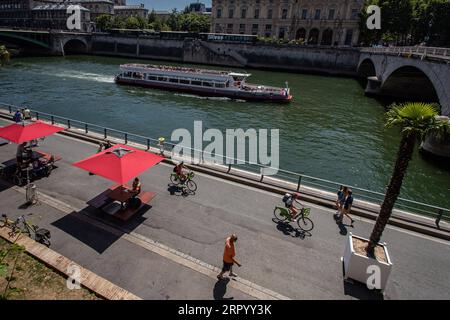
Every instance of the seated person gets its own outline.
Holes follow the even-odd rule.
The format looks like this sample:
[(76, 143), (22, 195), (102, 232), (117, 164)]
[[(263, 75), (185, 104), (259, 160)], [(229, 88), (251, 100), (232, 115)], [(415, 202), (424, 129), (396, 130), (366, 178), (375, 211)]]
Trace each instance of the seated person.
[(133, 194), (133, 197), (136, 197), (139, 193), (140, 195), (141, 189), (141, 185), (140, 181), (138, 177), (136, 177), (133, 182), (132, 187), (133, 188), (129, 191)]
[(187, 168), (184, 166), (184, 162), (182, 161), (177, 165), (175, 166), (174, 171), (178, 176), (182, 183), (183, 182), (187, 179), (187, 178), (184, 172), (183, 173), (183, 168)]

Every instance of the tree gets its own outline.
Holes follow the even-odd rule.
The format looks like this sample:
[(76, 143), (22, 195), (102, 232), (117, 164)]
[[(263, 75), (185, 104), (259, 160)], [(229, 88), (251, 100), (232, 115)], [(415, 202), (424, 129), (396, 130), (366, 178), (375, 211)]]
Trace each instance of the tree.
[(379, 241), (391, 215), (395, 203), (400, 193), (403, 180), (407, 170), (409, 162), (412, 157), (415, 145), (417, 140), (423, 140), (428, 135), (445, 136), (449, 131), (449, 122), (435, 118), (439, 115), (439, 111), (436, 105), (416, 102), (417, 103), (406, 103), (398, 105), (394, 104), (390, 110), (386, 113), (386, 127), (399, 127), (402, 135), (393, 172), (376, 222), (371, 234), (367, 252), (369, 255), (374, 256), (374, 250)]
[(139, 20), (135, 17), (134, 16), (130, 16), (125, 22), (125, 27), (128, 29), (138, 29), (140, 28), (140, 24)]
[(99, 29), (105, 31), (111, 29), (113, 25), (113, 19), (111, 15), (106, 14), (102, 14), (96, 18), (96, 24)]
[(122, 29), (126, 28), (126, 23), (124, 19), (118, 16), (115, 16), (112, 22), (112, 28), (117, 29)]
[(9, 62), (10, 58), (10, 54), (7, 49), (4, 45), (0, 45), (0, 65), (2, 66)]

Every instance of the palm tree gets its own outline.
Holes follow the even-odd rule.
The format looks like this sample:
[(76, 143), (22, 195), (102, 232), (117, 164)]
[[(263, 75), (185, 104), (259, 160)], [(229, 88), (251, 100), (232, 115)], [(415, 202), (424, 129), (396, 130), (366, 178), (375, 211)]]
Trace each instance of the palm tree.
[(10, 57), (10, 55), (5, 46), (4, 45), (0, 45), (0, 64), (1, 66), (5, 64), (9, 61)]
[(395, 203), (400, 193), (403, 180), (410, 160), (411, 160), (416, 142), (424, 140), (426, 136), (431, 134), (442, 138), (449, 130), (449, 122), (436, 118), (439, 114), (439, 110), (437, 105), (417, 102), (413, 103), (410, 102), (398, 105), (394, 104), (390, 110), (386, 113), (386, 127), (400, 127), (402, 135), (395, 165), (378, 218), (372, 231), (367, 249), (367, 253), (371, 256), (374, 256), (374, 250), (379, 241), (391, 215)]

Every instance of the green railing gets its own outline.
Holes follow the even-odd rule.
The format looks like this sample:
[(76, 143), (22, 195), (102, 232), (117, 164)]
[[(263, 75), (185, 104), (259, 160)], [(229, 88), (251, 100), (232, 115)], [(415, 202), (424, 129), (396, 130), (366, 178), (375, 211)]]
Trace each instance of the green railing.
[[(239, 175), (240, 173), (257, 181), (276, 186), (290, 189), (293, 191), (300, 191), (301, 187), (303, 193), (308, 193), (308, 188), (312, 188), (329, 192), (329, 200), (335, 201), (337, 191), (342, 184), (351, 188), (355, 199), (368, 202), (364, 209), (377, 213), (378, 207), (375, 205), (380, 205), (384, 198), (384, 193), (353, 186), (342, 182), (328, 180), (290, 171), (279, 169), (275, 175), (265, 176), (264, 172), (271, 168), (260, 164), (215, 154), (214, 157), (221, 157), (227, 164), (220, 166), (216, 166), (217, 169), (230, 174)], [(34, 110), (30, 110), (33, 118), (50, 122), (53, 124), (63, 125), (70, 129), (76, 129), (87, 134), (92, 133), (104, 139), (117, 139), (125, 144), (130, 143), (135, 143), (146, 146), (147, 150), (151, 148), (162, 149), (166, 153), (171, 154), (175, 144), (166, 141), (161, 148), (158, 139), (151, 138), (82, 121), (54, 115)], [(424, 203), (408, 199), (398, 198), (395, 209), (428, 217), (434, 219), (438, 227), (441, 220), (450, 221), (450, 209)], [(207, 161), (209, 155), (198, 149), (188, 148), (193, 153), (197, 152), (202, 155), (200, 159), (195, 159), (199, 165), (211, 165), (211, 161)], [(12, 115), (19, 107), (10, 104), (0, 103), (0, 108), (6, 110)], [(395, 212), (392, 216), (396, 216)]]

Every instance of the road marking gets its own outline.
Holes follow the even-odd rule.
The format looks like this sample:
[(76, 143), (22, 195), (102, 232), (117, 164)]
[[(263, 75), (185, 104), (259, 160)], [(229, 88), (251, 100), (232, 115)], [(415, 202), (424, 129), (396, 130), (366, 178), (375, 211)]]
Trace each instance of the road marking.
[[(191, 256), (144, 236), (133, 231), (118, 227), (84, 213), (81, 208), (77, 208), (38, 191), (39, 201), (44, 203), (60, 211), (68, 214), (72, 214), (78, 219), (88, 223), (106, 231), (143, 248), (183, 266), (207, 276), (217, 281), (217, 274), (222, 270), (217, 267), (209, 264)], [(258, 285), (242, 278), (233, 278), (227, 285), (255, 298), (263, 300), (291, 300), (291, 299), (276, 292)], [(14, 186), (11, 188), (18, 192), (25, 194), (24, 188)]]

